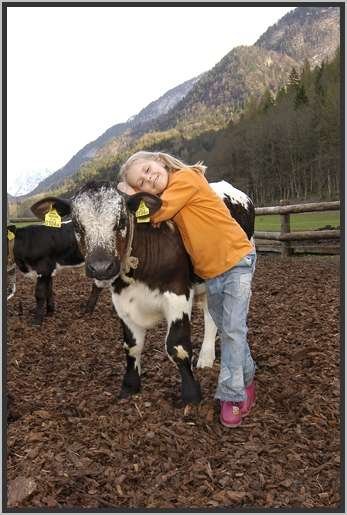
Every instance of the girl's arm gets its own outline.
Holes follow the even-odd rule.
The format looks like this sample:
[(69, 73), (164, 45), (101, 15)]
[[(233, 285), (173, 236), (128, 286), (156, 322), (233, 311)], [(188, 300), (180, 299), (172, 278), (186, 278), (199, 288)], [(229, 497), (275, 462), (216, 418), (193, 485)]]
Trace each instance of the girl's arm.
[[(184, 173), (180, 173), (173, 176), (167, 189), (161, 194), (162, 206), (156, 213), (151, 216), (151, 221), (155, 223), (162, 222), (173, 218), (191, 199), (198, 190), (197, 186), (187, 179), (187, 175)], [(189, 174), (195, 173), (190, 171)]]

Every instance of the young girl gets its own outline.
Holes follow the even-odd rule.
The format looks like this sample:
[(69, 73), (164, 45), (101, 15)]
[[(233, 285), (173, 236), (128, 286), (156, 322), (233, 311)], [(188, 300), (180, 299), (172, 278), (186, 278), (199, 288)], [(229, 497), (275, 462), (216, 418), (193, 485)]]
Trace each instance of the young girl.
[(251, 283), (256, 257), (255, 250), (243, 230), (233, 218), (224, 203), (211, 188), (204, 176), (206, 167), (199, 163), (189, 166), (168, 154), (160, 152), (155, 153), (140, 151), (131, 156), (122, 166), (119, 175), (121, 181), (118, 186), (119, 190), (129, 194), (143, 191), (161, 196), (162, 206), (151, 218), (153, 224), (173, 219), (179, 230), (186, 250), (190, 256), (195, 273), (206, 281), (207, 288), (208, 308), (221, 336), (221, 366), (215, 398), (219, 399), (221, 406), (220, 419), (222, 424), (229, 427), (234, 427), (241, 424), (242, 417), (248, 414), (255, 401), (255, 385), (254, 381), (255, 367), (247, 340), (247, 318), (251, 289)]

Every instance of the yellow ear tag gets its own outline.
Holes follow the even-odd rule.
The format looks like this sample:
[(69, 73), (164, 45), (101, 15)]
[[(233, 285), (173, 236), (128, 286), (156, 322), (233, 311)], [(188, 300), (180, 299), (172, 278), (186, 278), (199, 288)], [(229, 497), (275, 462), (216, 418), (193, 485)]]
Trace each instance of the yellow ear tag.
[(61, 228), (61, 218), (59, 214), (57, 213), (56, 209), (51, 208), (51, 209), (45, 216), (45, 220), (44, 224), (49, 227)]
[(10, 241), (14, 239), (15, 238), (15, 234), (12, 231), (8, 230), (7, 231), (7, 239)]
[(143, 223), (150, 222), (149, 212), (149, 208), (148, 208), (143, 200), (142, 199), (137, 210), (135, 214), (138, 223)]

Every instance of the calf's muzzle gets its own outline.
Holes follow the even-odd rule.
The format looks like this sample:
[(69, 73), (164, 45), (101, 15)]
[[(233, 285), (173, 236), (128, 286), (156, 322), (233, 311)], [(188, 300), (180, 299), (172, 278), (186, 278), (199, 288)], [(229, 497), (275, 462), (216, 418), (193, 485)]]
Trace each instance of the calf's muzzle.
[(120, 271), (120, 263), (119, 259), (113, 256), (102, 255), (100, 253), (87, 257), (85, 263), (86, 275), (91, 278), (99, 280), (108, 280), (114, 278), (119, 275)]

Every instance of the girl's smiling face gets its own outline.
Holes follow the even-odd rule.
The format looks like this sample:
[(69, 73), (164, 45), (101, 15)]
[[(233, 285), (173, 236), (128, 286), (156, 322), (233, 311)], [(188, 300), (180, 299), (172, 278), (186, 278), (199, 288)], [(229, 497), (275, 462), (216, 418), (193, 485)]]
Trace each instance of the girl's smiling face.
[(157, 195), (160, 195), (165, 189), (167, 187), (169, 176), (168, 172), (164, 166), (159, 162), (155, 160), (145, 160), (141, 159), (134, 162), (129, 168), (126, 173), (126, 182), (133, 188), (138, 191), (141, 191)]

